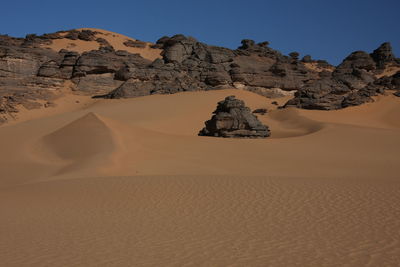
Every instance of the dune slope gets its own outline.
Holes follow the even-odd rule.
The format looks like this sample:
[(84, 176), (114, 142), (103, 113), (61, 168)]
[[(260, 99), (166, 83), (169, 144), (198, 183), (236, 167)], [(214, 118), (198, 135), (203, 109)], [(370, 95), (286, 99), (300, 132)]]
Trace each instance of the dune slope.
[(89, 113), (81, 118), (43, 137), (43, 145), (53, 152), (57, 156), (63, 159), (70, 160), (84, 160), (94, 156), (112, 151), (112, 146), (113, 142), (112, 138), (112, 134), (110, 130), (107, 126), (98, 116), (93, 113)]

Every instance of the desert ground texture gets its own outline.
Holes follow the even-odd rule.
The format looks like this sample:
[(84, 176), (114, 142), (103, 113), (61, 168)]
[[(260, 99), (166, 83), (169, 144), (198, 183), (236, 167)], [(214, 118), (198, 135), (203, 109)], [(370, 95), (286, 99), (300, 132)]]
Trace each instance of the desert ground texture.
[[(227, 89), (221, 90), (147, 96), (129, 99), (108, 100), (72, 95), (58, 98), (56, 107), (20, 113), (18, 120), (0, 127), (0, 215), (0, 266), (287, 266), (400, 266), (400, 99), (390, 94), (375, 97), (375, 102), (335, 111), (322, 111), (294, 109), (278, 109), (268, 98), (243, 90)], [(251, 109), (268, 108), (268, 113), (257, 117), (270, 128), (272, 135), (265, 139), (229, 139), (197, 136), (215, 109), (216, 103), (230, 94), (242, 99)], [(290, 97), (275, 99), (280, 104), (285, 103)]]

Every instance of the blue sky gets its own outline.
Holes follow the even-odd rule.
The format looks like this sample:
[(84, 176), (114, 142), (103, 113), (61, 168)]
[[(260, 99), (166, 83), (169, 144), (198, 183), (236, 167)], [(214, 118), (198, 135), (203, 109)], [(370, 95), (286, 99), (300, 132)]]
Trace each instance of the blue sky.
[(271, 47), (277, 49), (286, 54), (295, 50), (302, 55), (311, 54), (313, 58), (327, 60), (336, 65), (352, 51), (363, 50), (370, 52), (383, 42), (390, 41), (397, 56), (400, 57), (400, 0), (287, 0), (265, 1), (257, 0), (213, 0), (185, 0), (152, 0), (128, 1), (116, 0), (78, 1), (74, 0), (66, 1), (51, 0), (26, 1), (3, 1), (0, 19), (0, 33), (15, 36), (24, 36), (29, 33), (39, 34), (68, 29), (86, 27), (100, 28), (117, 32), (145, 41), (154, 41), (164, 35), (171, 35), (179, 33), (192, 36), (205, 43), (233, 48), (239, 47), (241, 39), (253, 39), (257, 41), (269, 41)]

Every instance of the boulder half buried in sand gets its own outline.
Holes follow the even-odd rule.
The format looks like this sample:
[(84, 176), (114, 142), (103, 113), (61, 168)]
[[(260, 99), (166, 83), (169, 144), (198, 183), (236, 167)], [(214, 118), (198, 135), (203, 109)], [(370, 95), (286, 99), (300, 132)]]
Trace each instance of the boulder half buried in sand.
[(261, 123), (248, 107), (246, 107), (244, 101), (235, 98), (235, 96), (228, 96), (224, 100), (219, 102), (216, 109), (213, 113), (214, 114), (211, 119), (205, 122), (205, 126), (199, 133), (200, 136), (231, 137), (238, 138), (265, 138), (270, 136), (269, 128)]

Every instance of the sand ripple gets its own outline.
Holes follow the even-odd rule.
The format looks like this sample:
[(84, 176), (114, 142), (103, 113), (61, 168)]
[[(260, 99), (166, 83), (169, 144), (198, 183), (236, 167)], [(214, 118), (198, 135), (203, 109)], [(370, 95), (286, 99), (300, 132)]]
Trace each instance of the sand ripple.
[(378, 180), (336, 179), (283, 178), (242, 176), (146, 176), (142, 177), (116, 177), (81, 179), (39, 183), (0, 191), (0, 207), (3, 217), (1, 226), (0, 257), (6, 266), (217, 266), (397, 266), (400, 261), (399, 228), (400, 204), (400, 183), (389, 179), (384, 183)]

